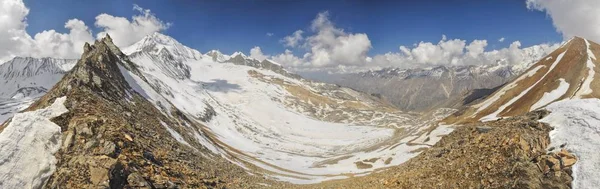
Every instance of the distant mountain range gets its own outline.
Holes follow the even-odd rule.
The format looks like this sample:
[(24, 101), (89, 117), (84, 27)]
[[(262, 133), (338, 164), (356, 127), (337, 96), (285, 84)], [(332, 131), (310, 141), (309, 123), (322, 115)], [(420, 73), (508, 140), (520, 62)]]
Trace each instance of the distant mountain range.
[(332, 83), (362, 91), (369, 93), (381, 95), (391, 102), (399, 108), (406, 111), (426, 112), (438, 108), (458, 108), (476, 98), (486, 95), (486, 91), (490, 91), (512, 79), (523, 72), (548, 53), (539, 48), (530, 47), (532, 48), (525, 48), (523, 54), (523, 62), (509, 64), (507, 59), (502, 59), (494, 64), (484, 65), (452, 66), (440, 66), (436, 67), (411, 69), (389, 68), (356, 73), (334, 74), (323, 78), (322, 81)]

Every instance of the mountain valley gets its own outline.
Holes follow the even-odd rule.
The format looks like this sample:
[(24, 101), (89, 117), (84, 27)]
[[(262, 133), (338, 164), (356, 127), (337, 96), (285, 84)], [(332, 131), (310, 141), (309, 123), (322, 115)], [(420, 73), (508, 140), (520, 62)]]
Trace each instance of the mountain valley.
[[(438, 97), (401, 107), (393, 96), (371, 94), (336, 85), (309, 80), (288, 71), (272, 60), (259, 61), (240, 53), (225, 55), (216, 50), (203, 54), (163, 34), (154, 33), (121, 51), (109, 36), (85, 46), (80, 60), (16, 58), (0, 66), (5, 81), (0, 102), (3, 123), (0, 127), (0, 148), (10, 155), (0, 155), (3, 165), (0, 171), (1, 187), (89, 188), (93, 187), (110, 188), (137, 187), (145, 188), (372, 188), (491, 187), (565, 188), (573, 184), (572, 169), (580, 170), (578, 158), (588, 158), (590, 146), (564, 145), (556, 143), (551, 135), (553, 124), (562, 121), (555, 114), (542, 110), (546, 105), (558, 113), (563, 109), (547, 104), (564, 99), (590, 98), (594, 96), (595, 54), (597, 44), (581, 38), (574, 38), (536, 63), (529, 63), (518, 70), (516, 66), (504, 67), (431, 68), (411, 72), (396, 70), (369, 72), (373, 78), (401, 77), (425, 85), (443, 80), (458, 86), (445, 96), (448, 102), (439, 102)], [(30, 170), (39, 174), (13, 174), (17, 170)], [(447, 90), (446, 84), (440, 83), (430, 90)], [(486, 90), (480, 94), (465, 91), (469, 89)], [(446, 77), (455, 78), (461, 82), (449, 81)], [(28, 133), (36, 133), (40, 138), (31, 137)], [(402, 82), (388, 87), (408, 85)], [(31, 156), (31, 151), (39, 151), (39, 155)], [(556, 168), (554, 161), (564, 162)]]

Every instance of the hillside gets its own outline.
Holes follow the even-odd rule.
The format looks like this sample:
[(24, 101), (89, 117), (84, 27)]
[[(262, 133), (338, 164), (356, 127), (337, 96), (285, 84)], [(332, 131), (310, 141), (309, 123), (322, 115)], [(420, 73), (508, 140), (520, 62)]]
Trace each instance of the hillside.
[[(32, 96), (29, 102), (35, 102), (21, 113), (9, 112), (7, 116), (13, 116), (0, 127), (0, 147), (14, 155), (0, 157), (9, 164), (0, 173), (6, 187), (41, 186), (44, 182), (46, 187), (139, 186), (162, 187), (172, 185), (183, 187), (235, 187), (281, 186), (276, 180), (305, 184), (364, 175), (405, 162), (433, 144), (453, 129), (444, 125), (433, 129), (429, 126), (453, 111), (442, 109), (423, 116), (401, 112), (381, 98), (331, 84), (309, 81), (289, 72), (271, 60), (259, 61), (238, 54), (226, 61), (215, 61), (211, 55), (203, 55), (180, 44), (168, 36), (154, 34), (133, 45), (127, 56), (114, 45), (109, 37), (84, 47), (85, 52), (75, 66), (41, 97)], [(23, 138), (17, 142), (13, 137), (30, 136), (31, 131), (39, 133), (43, 138)], [(38, 170), (36, 175), (28, 173), (15, 175), (13, 171), (18, 169)], [(40, 146), (53, 146), (43, 151), (39, 156), (23, 157), (39, 150)], [(31, 167), (30, 162), (45, 162), (37, 167)], [(35, 144), (25, 149), (18, 144)], [(37, 182), (21, 182), (35, 177)]]
[(473, 93), (474, 90), (480, 93), (488, 89), (492, 89), (500, 86), (518, 76), (548, 53), (546, 49), (541, 49), (538, 47), (530, 47), (523, 50), (523, 62), (514, 63), (510, 63), (505, 60), (500, 60), (494, 64), (458, 66), (441, 66), (426, 68), (405, 69), (393, 68), (388, 68), (357, 73), (335, 74), (324, 77), (325, 82), (333, 83), (369, 93), (382, 95), (397, 107), (402, 110), (408, 111), (425, 112), (441, 108), (458, 108), (468, 104), (460, 102), (466, 98), (465, 94)]
[(487, 121), (515, 115), (521, 115), (527, 112), (541, 108), (555, 101), (566, 99), (596, 98), (599, 94), (592, 89), (599, 87), (596, 75), (598, 67), (598, 62), (595, 57), (600, 48), (597, 43), (581, 38), (577, 37), (570, 40), (559, 48), (532, 66), (520, 76), (516, 78), (504, 85), (495, 92), (480, 103), (473, 105), (446, 120), (453, 122), (476, 121)]

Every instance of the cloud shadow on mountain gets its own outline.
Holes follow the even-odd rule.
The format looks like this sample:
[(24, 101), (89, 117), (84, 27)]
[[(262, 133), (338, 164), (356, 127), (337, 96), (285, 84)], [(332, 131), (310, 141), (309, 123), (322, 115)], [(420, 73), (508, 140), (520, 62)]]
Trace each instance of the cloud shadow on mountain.
[(203, 87), (207, 90), (217, 92), (222, 92), (226, 93), (231, 92), (235, 92), (241, 90), (241, 89), (240, 85), (236, 84), (229, 83), (227, 80), (219, 79), (214, 79), (208, 82), (202, 82)]

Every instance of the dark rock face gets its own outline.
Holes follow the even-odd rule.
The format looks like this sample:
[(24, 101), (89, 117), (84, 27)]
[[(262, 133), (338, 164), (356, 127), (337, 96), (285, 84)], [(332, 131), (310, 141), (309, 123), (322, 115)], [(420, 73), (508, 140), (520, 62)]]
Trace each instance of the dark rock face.
[(243, 56), (238, 54), (238, 55), (230, 58), (230, 59), (224, 62), (231, 63), (232, 63), (236, 65), (243, 65), (252, 67), (260, 69), (264, 69), (273, 71), (274, 72), (285, 76), (288, 77), (296, 79), (301, 79), (301, 76), (287, 71), (280, 65), (272, 62), (268, 60), (259, 61), (255, 59), (250, 58), (246, 58)]

